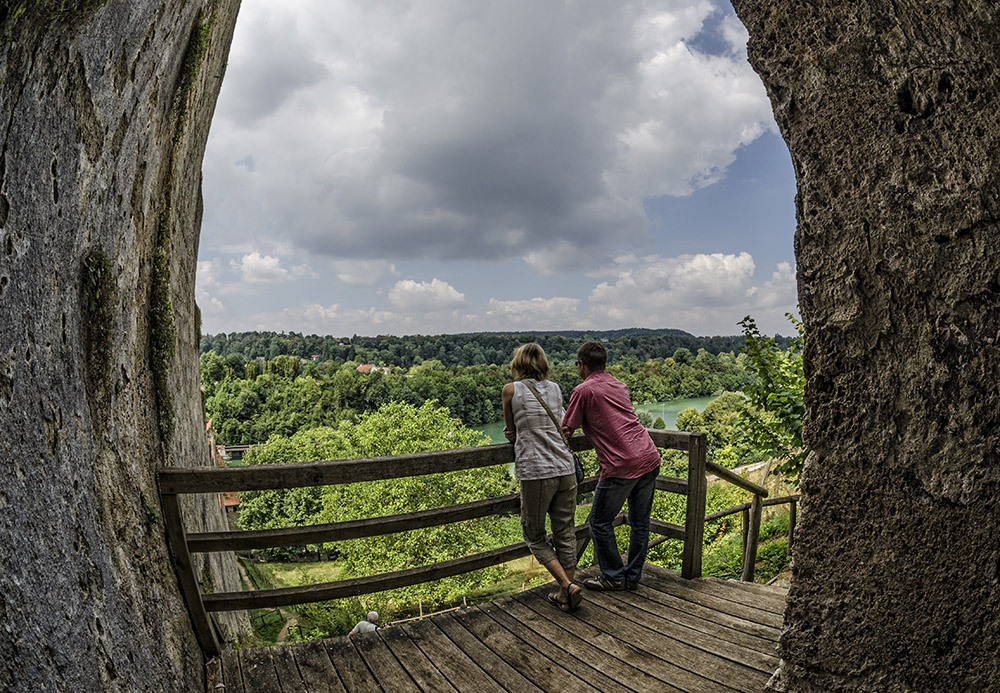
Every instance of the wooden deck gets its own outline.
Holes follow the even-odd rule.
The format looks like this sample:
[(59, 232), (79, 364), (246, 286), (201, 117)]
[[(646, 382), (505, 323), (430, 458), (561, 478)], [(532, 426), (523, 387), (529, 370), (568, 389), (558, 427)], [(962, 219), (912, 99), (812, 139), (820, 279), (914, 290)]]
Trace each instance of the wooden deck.
[(563, 613), (546, 601), (549, 585), (492, 602), (363, 635), (266, 648), (229, 651), (209, 662), (206, 690), (210, 693), (328, 692), (411, 691), (604, 691), (761, 691), (778, 664), (775, 649), (785, 602), (784, 589), (712, 578), (689, 581), (655, 566), (647, 566), (638, 592), (597, 593), (586, 591), (583, 605), (575, 613)]

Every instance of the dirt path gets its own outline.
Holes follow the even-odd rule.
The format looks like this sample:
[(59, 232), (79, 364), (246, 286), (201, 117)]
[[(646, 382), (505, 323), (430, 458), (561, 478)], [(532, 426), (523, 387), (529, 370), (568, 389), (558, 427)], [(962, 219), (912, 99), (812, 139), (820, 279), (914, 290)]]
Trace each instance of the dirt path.
[[(284, 624), (276, 637), (276, 642), (280, 643), (288, 641), (288, 633), (291, 626), (299, 624), (295, 615), (288, 611), (279, 607), (277, 610), (284, 620)], [(237, 568), (246, 589), (254, 589), (254, 583), (251, 579), (242, 561), (236, 560)]]

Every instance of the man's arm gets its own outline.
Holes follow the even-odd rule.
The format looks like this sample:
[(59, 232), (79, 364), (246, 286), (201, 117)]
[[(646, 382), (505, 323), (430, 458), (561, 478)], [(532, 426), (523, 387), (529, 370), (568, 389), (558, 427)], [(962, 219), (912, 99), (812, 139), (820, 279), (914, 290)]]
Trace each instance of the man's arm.
[(582, 425), (583, 417), (583, 405), (582, 398), (578, 389), (574, 389), (570, 395), (570, 399), (562, 420), (562, 429), (567, 438), (573, 435), (573, 432)]

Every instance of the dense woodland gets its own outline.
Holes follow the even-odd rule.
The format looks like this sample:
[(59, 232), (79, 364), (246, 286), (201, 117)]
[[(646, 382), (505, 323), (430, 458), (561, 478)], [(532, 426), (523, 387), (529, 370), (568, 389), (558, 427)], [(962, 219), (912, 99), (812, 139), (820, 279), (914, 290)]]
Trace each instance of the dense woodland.
[[(574, 361), (576, 350), (582, 343), (591, 339), (602, 341), (608, 350), (610, 362), (629, 357), (641, 361), (669, 356), (680, 348), (695, 353), (702, 349), (712, 354), (738, 352), (745, 342), (744, 335), (697, 337), (679, 330), (634, 328), (625, 330), (580, 332), (484, 333), (423, 336), (332, 337), (296, 333), (252, 332), (206, 335), (201, 338), (201, 353), (212, 351), (221, 356), (239, 355), (245, 361), (261, 358), (268, 360), (285, 355), (317, 361), (354, 362), (407, 368), (432, 359), (446, 367), (507, 364), (514, 349), (525, 342), (538, 342), (553, 362)], [(786, 349), (791, 338), (776, 336), (776, 344)]]
[[(272, 434), (290, 435), (305, 427), (332, 426), (341, 421), (351, 421), (392, 401), (418, 405), (432, 401), (447, 408), (452, 415), (470, 427), (502, 420), (500, 389), (511, 380), (508, 351), (500, 363), (461, 366), (430, 359), (409, 367), (389, 365), (367, 371), (359, 370), (359, 361), (313, 361), (283, 354), (270, 360), (246, 360), (239, 354), (220, 355), (210, 350), (201, 356), (201, 377), (204, 388), (206, 413), (213, 419), (217, 440), (225, 444), (253, 444), (265, 442)], [(727, 352), (715, 354), (703, 349), (694, 354), (682, 346), (669, 354), (640, 361), (629, 354), (610, 364), (607, 370), (628, 385), (633, 401), (641, 403), (709, 395), (742, 390), (754, 378), (743, 356)], [(566, 360), (551, 360), (551, 379), (559, 384), (568, 402), (569, 393), (580, 381), (575, 366), (575, 344)]]

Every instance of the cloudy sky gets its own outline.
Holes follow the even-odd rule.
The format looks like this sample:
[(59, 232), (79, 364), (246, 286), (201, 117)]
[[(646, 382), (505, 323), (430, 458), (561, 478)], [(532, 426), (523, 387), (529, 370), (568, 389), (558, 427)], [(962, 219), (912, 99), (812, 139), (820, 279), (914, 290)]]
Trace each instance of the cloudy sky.
[(196, 289), (205, 333), (253, 330), (292, 331), (334, 336), (642, 327), (682, 329), (697, 335), (739, 334), (738, 320), (751, 313), (765, 332), (791, 333), (783, 313), (796, 310), (793, 241), (795, 187), (790, 158), (776, 129), (763, 86), (746, 61), (746, 31), (723, 0), (244, 0), (204, 162), (204, 213)]

